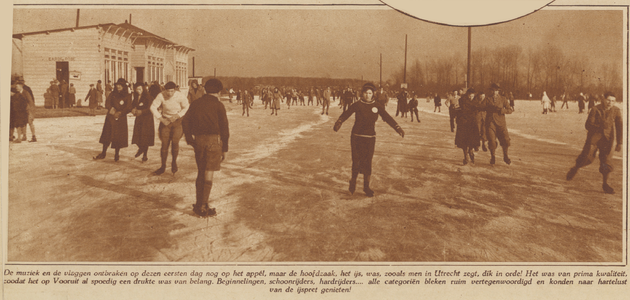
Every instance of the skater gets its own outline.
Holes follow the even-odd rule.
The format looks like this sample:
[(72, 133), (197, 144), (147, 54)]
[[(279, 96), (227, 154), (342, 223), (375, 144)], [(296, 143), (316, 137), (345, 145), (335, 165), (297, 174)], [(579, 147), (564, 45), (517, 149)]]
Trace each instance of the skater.
[(242, 116), (244, 116), (246, 112), (247, 113), (247, 117), (249, 117), (249, 110), (251, 106), (252, 101), (253, 102), (251, 94), (249, 94), (248, 90), (245, 90), (242, 96), (242, 105), (243, 111)]
[(223, 89), (222, 84), (218, 79), (213, 79), (207, 81), (204, 86), (207, 93), (203, 96), (191, 104), (190, 108), (184, 116), (182, 124), (185, 135), (186, 142), (194, 148), (195, 152), (195, 159), (198, 171), (196, 181), (196, 202), (193, 206), (193, 212), (201, 217), (208, 217), (216, 215), (216, 209), (208, 206), (209, 198), (213, 184), (213, 175), (215, 171), (219, 171), (221, 162), (225, 160), (228, 149), (229, 130), (227, 117), (225, 108), (219, 99), (221, 90)]
[(562, 109), (566, 104), (566, 108), (567, 110), (569, 109), (568, 102), (568, 98), (566, 97), (566, 93), (563, 93), (561, 96), (562, 103), (561, 108)]
[(401, 117), (406, 117), (407, 105), (408, 94), (405, 88), (403, 88), (399, 94), (397, 96), (397, 108), (395, 116), (398, 116), (399, 112), (401, 115)]
[(204, 95), (204, 93), (203, 88), (200, 87), (196, 79), (191, 80), (191, 89), (190, 87), (187, 97), (190, 105), (194, 100), (198, 99)]
[[(31, 133), (33, 138), (28, 142), (37, 142), (35, 131), (34, 123), (35, 113), (35, 105), (33, 96), (30, 87), (26, 86), (22, 80), (18, 80), (15, 85), (17, 92), (21, 94), (27, 102), (27, 106), (26, 110), (27, 114), (27, 124), (30, 128)], [(26, 131), (24, 131), (23, 141), (26, 141)], [(26, 126), (25, 124), (24, 130), (26, 130)]]
[(90, 88), (85, 98), (85, 102), (89, 103), (88, 104), (89, 109), (90, 113), (90, 116), (96, 116), (96, 109), (98, 104), (97, 99), (97, 90), (95, 89), (94, 84), (90, 84)]
[(159, 87), (155, 85), (151, 86), (149, 92), (145, 89), (144, 85), (140, 83), (136, 83), (134, 86), (134, 99), (132, 103), (132, 113), (135, 117), (133, 134), (131, 143), (138, 146), (138, 150), (134, 157), (136, 158), (143, 154), (142, 162), (146, 162), (148, 159), (147, 153), (149, 147), (154, 145), (155, 134), (154, 119), (150, 109), (152, 103), (155, 98), (160, 92)]
[(435, 108), (434, 109), (434, 113), (435, 113), (437, 109), (438, 114), (439, 113), (441, 113), (441, 100), (440, 96), (436, 93), (433, 99)]
[(585, 105), (585, 99), (584, 95), (580, 92), (580, 94), (578, 98), (578, 104), (579, 112), (577, 113), (581, 114), (584, 113)]
[(360, 172), (364, 175), (364, 192), (369, 197), (374, 197), (374, 191), (370, 189), (369, 185), (372, 168), (372, 160), (374, 152), (375, 140), (375, 124), (379, 116), (400, 135), (404, 138), (404, 131), (396, 122), (385, 110), (381, 104), (376, 102), (374, 96), (375, 86), (371, 83), (367, 83), (362, 87), (363, 96), (361, 100), (351, 105), (349, 109), (343, 113), (336, 122), (333, 129), (336, 132), (340, 129), (344, 121), (348, 119), (353, 113), (356, 113), (354, 125), (352, 129), (351, 142), (352, 164), (352, 176), (349, 182), (349, 191), (353, 194), (356, 187), (356, 180)]
[(274, 115), (274, 113), (277, 117), (277, 112), (280, 108), (280, 107), (282, 96), (281, 92), (279, 91), (277, 87), (274, 89), (272, 102), (270, 107), (271, 109), (271, 115)]
[(455, 145), (463, 150), (464, 157), (463, 160), (463, 165), (467, 165), (469, 161), (474, 164), (474, 149), (478, 149), (480, 142), (480, 138), (478, 128), (476, 122), (476, 118), (477, 110), (475, 100), (474, 102), (475, 92), (471, 87), (466, 93), (466, 94), (459, 99), (459, 109), (455, 112), (456, 114), (457, 129), (455, 139)]
[[(487, 141), (486, 132), (486, 111), (480, 108), (484, 106), (485, 102), (485, 93), (480, 92), (478, 96), (474, 97), (472, 101), (476, 109), (475, 120), (477, 128), (477, 132), (479, 133), (481, 142), (482, 151), (487, 152), (486, 141)], [(477, 151), (479, 150), (477, 146), (474, 150)]]
[(508, 149), (510, 145), (510, 140), (506, 123), (505, 115), (512, 113), (511, 107), (508, 100), (504, 97), (500, 95), (500, 86), (496, 83), (491, 83), (491, 89), (493, 94), (487, 97), (484, 103), (484, 108), (486, 112), (486, 134), (491, 156), (490, 164), (495, 165), (495, 151), (497, 147), (497, 138), (502, 148), (503, 152), (504, 162), (509, 165), (511, 164), (511, 160), (508, 155)]
[(449, 110), (450, 126), (451, 133), (452, 132), (454, 132), (455, 126), (455, 119), (460, 108), (458, 91), (454, 90), (453, 92), (447, 95), (447, 99), (445, 103)]
[(330, 104), (331, 90), (329, 86), (323, 93), (322, 100), (322, 111), (321, 115), (324, 115), (324, 112), (327, 116)]
[(584, 147), (581, 153), (576, 160), (575, 166), (570, 169), (566, 177), (567, 180), (572, 180), (580, 168), (588, 165), (593, 162), (598, 151), (600, 163), (599, 171), (603, 177), (602, 187), (604, 192), (608, 194), (614, 194), (614, 190), (607, 182), (609, 175), (613, 170), (612, 161), (612, 151), (615, 138), (617, 143), (614, 149), (617, 153), (622, 150), (623, 128), (622, 111), (614, 105), (616, 98), (613, 93), (607, 92), (602, 103), (594, 107), (589, 114), (585, 126), (588, 132)]
[[(508, 97), (510, 105), (512, 109), (512, 111), (514, 111), (515, 103), (515, 98), (512, 92), (509, 92), (509, 93)], [(567, 107), (568, 109), (568, 105), (567, 103)]]
[(386, 91), (381, 87), (379, 92), (376, 98), (377, 100), (375, 101), (377, 101), (384, 105), (386, 108), (389, 101), (389, 97)]
[[(11, 91), (10, 102), (10, 141), (14, 141), (16, 143), (21, 143), (22, 141), (26, 141), (26, 126), (28, 123), (28, 113), (27, 111), (29, 103), (22, 93), (21, 93), (13, 86), (10, 91)], [(17, 138), (14, 138), (13, 134), (15, 129), (17, 129)]]
[[(414, 92), (411, 100), (408, 102), (409, 112), (411, 116), (411, 122), (413, 122), (413, 118), (414, 114), (415, 114), (417, 122), (420, 123), (420, 121), (418, 115), (418, 106), (419, 102), (418, 101), (417, 96)], [(382, 102), (380, 104), (384, 106)]]
[(119, 161), (119, 152), (121, 148), (126, 148), (128, 145), (128, 134), (127, 115), (131, 110), (131, 96), (128, 92), (126, 81), (122, 78), (119, 78), (115, 85), (115, 89), (106, 100), (105, 104), (108, 111), (105, 120), (99, 143), (103, 144), (102, 152), (94, 158), (96, 160), (105, 158), (108, 147), (110, 146), (115, 149), (114, 161)]
[[(102, 106), (103, 108), (103, 96), (104, 92), (101, 84), (102, 82), (103, 81), (99, 80), (98, 79), (96, 87), (97, 93), (97, 101), (99, 110)], [(124, 87), (126, 89), (128, 94), (129, 94), (128, 87), (126, 84)]]
[[(179, 149), (179, 142), (183, 134), (181, 122), (181, 118), (185, 115), (189, 107), (188, 101), (184, 95), (180, 92), (176, 91), (176, 84), (170, 80), (164, 87), (166, 89), (156, 97), (150, 107), (151, 112), (160, 122), (158, 130), (161, 146), (160, 154), (161, 156), (161, 167), (152, 174), (157, 175), (162, 175), (165, 171), (169, 147), (172, 143), (171, 149), (172, 159), (171, 170), (174, 175), (178, 171), (177, 160)], [(161, 112), (158, 110), (161, 106)]]
[(550, 110), (551, 101), (547, 95), (545, 90), (544, 92), (543, 90), (543, 94), (541, 102), (543, 107), (543, 111), (542, 114), (548, 114), (548, 113)]

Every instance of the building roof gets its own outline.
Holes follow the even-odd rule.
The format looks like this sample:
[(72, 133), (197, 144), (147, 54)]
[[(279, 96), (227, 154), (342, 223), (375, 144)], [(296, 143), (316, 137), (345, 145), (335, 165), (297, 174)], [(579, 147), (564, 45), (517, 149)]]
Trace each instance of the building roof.
[(86, 26), (74, 27), (68, 28), (56, 29), (40, 31), (31, 32), (15, 34), (14, 33), (12, 37), (17, 39), (21, 39), (25, 36), (29, 35), (46, 34), (56, 32), (71, 31), (83, 29), (97, 28), (102, 27), (114, 25), (116, 25), (112, 23), (105, 23), (107, 24), (102, 24)]
[(135, 34), (133, 41), (134, 45), (136, 41), (151, 40), (168, 45), (174, 48), (182, 49), (185, 51), (194, 51), (194, 49), (183, 45), (179, 45), (167, 39), (125, 22), (120, 24), (108, 23), (86, 26), (74, 27), (41, 31), (13, 34), (13, 38), (20, 39), (27, 35), (48, 34), (54, 32), (72, 31), (77, 30), (95, 28), (104, 28), (106, 32), (110, 32), (112, 30), (117, 31), (122, 30), (131, 32), (129, 37)]

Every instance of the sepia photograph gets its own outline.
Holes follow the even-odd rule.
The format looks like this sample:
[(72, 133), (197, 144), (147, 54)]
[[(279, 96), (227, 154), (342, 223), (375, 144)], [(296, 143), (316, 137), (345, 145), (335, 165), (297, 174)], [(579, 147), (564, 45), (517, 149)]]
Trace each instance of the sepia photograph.
[(87, 6), (13, 5), (10, 128), (4, 151), (8, 151), (7, 262), (545, 262), (625, 264), (627, 176), (623, 161), (627, 135), (626, 52), (627, 8), (614, 7), (548, 7), (506, 22), (477, 26), (450, 26), (419, 19), (385, 5), (361, 6), (253, 6), (249, 8), (175, 5)]

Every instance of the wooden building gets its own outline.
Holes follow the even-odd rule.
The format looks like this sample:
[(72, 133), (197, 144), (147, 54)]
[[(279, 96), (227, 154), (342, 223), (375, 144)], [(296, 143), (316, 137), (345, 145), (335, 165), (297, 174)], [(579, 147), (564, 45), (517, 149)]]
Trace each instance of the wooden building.
[[(193, 49), (173, 42), (125, 22), (121, 24), (112, 23), (16, 34), (13, 35), (13, 49), (19, 61), (14, 66), (13, 74), (21, 74), (27, 85), (32, 88), (37, 106), (44, 106), (44, 95), (52, 80), (63, 81), (75, 84), (77, 99), (84, 99), (89, 89), (89, 85), (101, 80), (104, 89), (107, 82), (115, 83), (119, 77), (131, 83), (157, 81), (161, 83), (172, 81), (179, 85), (181, 91), (186, 93), (188, 86), (188, 55)], [(14, 69), (16, 65), (21, 66), (22, 71)]]

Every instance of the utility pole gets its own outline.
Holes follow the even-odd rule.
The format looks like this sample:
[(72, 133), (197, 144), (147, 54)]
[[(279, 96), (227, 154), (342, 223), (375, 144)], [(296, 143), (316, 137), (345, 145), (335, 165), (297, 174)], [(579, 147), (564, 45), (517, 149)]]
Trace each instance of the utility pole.
[(379, 66), (380, 66), (379, 88), (382, 87), (382, 52), (380, 55), (380, 62)]
[(404, 83), (406, 83), (406, 75), (407, 57), (407, 33), (405, 36), (405, 52), (404, 65), (403, 82)]
[(471, 28), (469, 25), (468, 30), (468, 44), (467, 63), (466, 83), (466, 88), (468, 88), (472, 85), (470, 84), (471, 74)]
[(79, 27), (80, 13), (80, 9), (77, 9), (76, 25), (77, 29)]
[(214, 78), (216, 78), (216, 68), (214, 68)]

